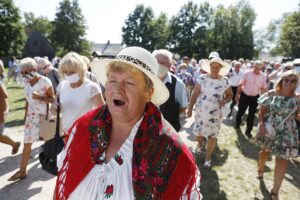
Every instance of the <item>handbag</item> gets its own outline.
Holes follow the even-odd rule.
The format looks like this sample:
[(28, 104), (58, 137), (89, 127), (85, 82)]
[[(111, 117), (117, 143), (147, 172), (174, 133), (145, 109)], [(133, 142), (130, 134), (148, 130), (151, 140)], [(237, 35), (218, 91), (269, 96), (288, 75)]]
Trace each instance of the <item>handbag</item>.
[[(265, 137), (270, 139), (272, 139), (270, 140), (275, 139), (276, 133), (276, 129), (280, 129), (285, 122), (295, 111), (294, 109), (290, 114), (289, 112), (289, 115), (284, 119), (283, 120), (278, 126), (274, 127), (273, 127), (271, 123), (267, 121), (264, 122), (264, 125), (266, 130)], [(259, 134), (259, 128), (257, 128), (257, 134)]]
[(221, 110), (222, 117), (227, 117), (231, 111), (230, 106), (230, 102), (226, 103), (223, 107), (222, 105)]
[[(60, 115), (60, 106), (57, 107), (56, 124), (56, 129), (54, 138), (51, 139), (45, 142), (44, 146), (43, 144), (43, 149), (41, 153), (39, 155), (39, 160), (42, 166), (42, 169), (51, 174), (56, 175), (57, 175), (58, 171), (57, 164), (57, 156), (62, 150), (64, 146), (64, 142), (61, 136), (59, 135), (60, 131), (59, 119)], [(59, 99), (58, 97), (58, 101), (59, 103)]]
[[(45, 116), (43, 115), (40, 116), (39, 134), (39, 137), (45, 141), (47, 141), (53, 138), (54, 138), (55, 132), (56, 132), (57, 118), (60, 126), (61, 126), (61, 116), (59, 116), (59, 118), (50, 114), (49, 110), (49, 106), (47, 103), (47, 111)], [(61, 136), (61, 133), (60, 134)]]

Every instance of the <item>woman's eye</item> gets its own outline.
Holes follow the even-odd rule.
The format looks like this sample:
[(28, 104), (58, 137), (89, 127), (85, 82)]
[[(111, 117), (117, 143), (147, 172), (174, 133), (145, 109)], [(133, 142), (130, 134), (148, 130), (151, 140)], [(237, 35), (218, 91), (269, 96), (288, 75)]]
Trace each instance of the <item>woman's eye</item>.
[(131, 85), (135, 85), (133, 82), (127, 81), (126, 84)]

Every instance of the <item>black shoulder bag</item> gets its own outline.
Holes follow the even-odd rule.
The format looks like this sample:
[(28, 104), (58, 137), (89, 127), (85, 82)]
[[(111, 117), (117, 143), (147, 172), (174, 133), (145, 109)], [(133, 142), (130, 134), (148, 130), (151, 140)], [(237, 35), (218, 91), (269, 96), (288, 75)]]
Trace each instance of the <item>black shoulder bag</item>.
[(64, 146), (64, 142), (62, 138), (59, 134), (60, 132), (59, 120), (60, 114), (60, 106), (59, 97), (57, 97), (57, 104), (58, 102), (57, 111), (56, 130), (55, 137), (45, 142), (42, 152), (39, 155), (39, 159), (42, 166), (42, 169), (51, 174), (56, 175), (57, 175), (58, 171), (57, 164), (57, 156), (62, 150)]

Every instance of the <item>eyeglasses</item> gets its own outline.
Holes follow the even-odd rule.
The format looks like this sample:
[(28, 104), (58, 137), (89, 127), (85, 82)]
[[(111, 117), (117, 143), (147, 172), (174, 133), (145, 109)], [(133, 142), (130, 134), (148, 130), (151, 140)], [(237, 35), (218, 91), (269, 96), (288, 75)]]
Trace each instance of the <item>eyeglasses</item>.
[(284, 79), (282, 80), (286, 83), (290, 83), (293, 84), (297, 82), (297, 80), (295, 79)]
[(51, 65), (48, 64), (44, 66), (43, 69), (44, 70)]

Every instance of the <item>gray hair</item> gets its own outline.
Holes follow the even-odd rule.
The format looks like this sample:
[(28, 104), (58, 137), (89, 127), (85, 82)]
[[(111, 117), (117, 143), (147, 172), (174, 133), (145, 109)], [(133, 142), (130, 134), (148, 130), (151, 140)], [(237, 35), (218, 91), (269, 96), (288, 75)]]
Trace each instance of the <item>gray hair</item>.
[(260, 68), (264, 67), (263, 66), (263, 62), (259, 60), (257, 60), (254, 62), (254, 66), (256, 66)]
[(152, 54), (153, 54), (154, 58), (156, 55), (162, 55), (168, 58), (171, 63), (172, 59), (172, 53), (169, 51), (165, 49), (160, 49), (158, 50), (154, 50)]
[(20, 61), (19, 66), (21, 72), (23, 68), (37, 69), (37, 64), (36, 62), (33, 58), (27, 57), (25, 58), (24, 58)]

